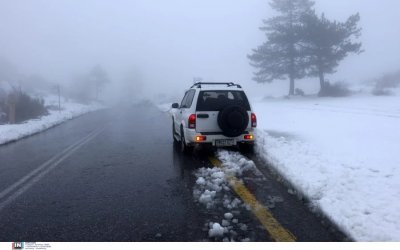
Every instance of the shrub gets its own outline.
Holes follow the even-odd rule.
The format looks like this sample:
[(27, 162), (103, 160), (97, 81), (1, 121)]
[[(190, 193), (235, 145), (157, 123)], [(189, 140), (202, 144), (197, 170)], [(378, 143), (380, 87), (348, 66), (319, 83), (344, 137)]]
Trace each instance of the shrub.
[(303, 90), (299, 88), (296, 88), (295, 91), (295, 95), (302, 96), (306, 95), (305, 94)]
[(37, 118), (41, 116), (49, 114), (44, 104), (44, 100), (42, 99), (37, 99), (33, 98), (26, 94), (22, 92), (21, 92), (16, 96), (18, 96), (16, 102), (16, 114), (15, 118), (17, 123), (25, 121), (31, 119)]
[(326, 86), (322, 89), (321, 90), (319, 94), (320, 97), (345, 97), (351, 95), (352, 93), (345, 84), (341, 82), (337, 82), (333, 84), (331, 84), (328, 82), (326, 82)]
[(6, 123), (7, 121), (7, 114), (4, 110), (5, 106), (4, 104), (0, 102), (0, 125)]
[(398, 72), (387, 73), (382, 76), (376, 80), (376, 88), (381, 89), (391, 88), (395, 88), (399, 86), (400, 84), (400, 71), (396, 71)]
[(396, 71), (398, 72), (387, 73), (380, 77), (381, 78), (376, 79), (376, 83), (374, 89), (372, 90), (372, 94), (378, 96), (387, 96), (392, 95), (392, 91), (388, 90), (398, 87), (400, 84), (400, 71)]
[(6, 99), (6, 95), (0, 90), (0, 124), (2, 124), (6, 123), (8, 119), (7, 110)]
[(372, 90), (372, 94), (376, 96), (388, 96), (392, 95), (392, 92), (390, 90), (376, 87)]

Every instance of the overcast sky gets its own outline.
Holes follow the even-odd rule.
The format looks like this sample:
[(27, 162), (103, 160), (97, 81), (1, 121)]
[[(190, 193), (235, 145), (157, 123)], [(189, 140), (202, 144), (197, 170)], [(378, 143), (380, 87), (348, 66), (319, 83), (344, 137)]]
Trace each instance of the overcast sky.
[[(63, 82), (68, 82), (73, 74), (87, 71), (98, 63), (104, 66), (116, 83), (129, 73), (136, 72), (144, 83), (146, 93), (164, 92), (169, 93), (189, 85), (194, 77), (198, 76), (209, 81), (233, 81), (243, 84), (254, 93), (268, 92), (271, 86), (259, 86), (251, 80), (253, 70), (245, 56), (265, 40), (265, 36), (258, 29), (264, 19), (274, 15), (266, 0), (140, 0), (78, 0), (37, 0), (33, 1), (11, 0), (0, 0), (0, 56), (5, 57), (19, 67), (23, 73), (38, 73), (52, 80)], [(362, 38), (366, 52), (359, 56), (351, 56), (344, 61), (336, 74), (327, 78), (334, 80), (345, 80), (357, 83), (376, 76), (385, 71), (400, 69), (400, 37), (399, 32), (400, 14), (400, 0), (317, 0), (315, 7), (319, 13), (325, 12), (328, 18), (344, 21), (350, 15), (360, 11), (363, 31)], [(318, 87), (318, 79), (306, 80)], [(286, 94), (286, 83), (283, 87)]]

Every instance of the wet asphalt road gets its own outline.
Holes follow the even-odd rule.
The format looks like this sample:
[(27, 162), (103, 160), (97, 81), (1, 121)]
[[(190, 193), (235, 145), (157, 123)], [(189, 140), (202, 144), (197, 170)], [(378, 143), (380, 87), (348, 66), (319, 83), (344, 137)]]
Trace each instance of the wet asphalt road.
[[(208, 209), (194, 200), (193, 189), (196, 178), (193, 172), (202, 167), (213, 167), (207, 158), (214, 153), (209, 150), (196, 151), (193, 156), (182, 156), (172, 143), (170, 118), (151, 105), (146, 104), (100, 111), (83, 116), (31, 137), (0, 147), (0, 241), (203, 241), (216, 240), (208, 237), (207, 223), (220, 221), (226, 211), (221, 207)], [(283, 201), (270, 206), (270, 210), (280, 223), (296, 237), (298, 241), (340, 241), (348, 239), (326, 220), (310, 212), (306, 204), (295, 196), (288, 194), (287, 189), (255, 155), (246, 155), (255, 161), (257, 166), (265, 176), (261, 179), (251, 175), (243, 177), (244, 183), (260, 202), (268, 206), (271, 196), (280, 197)], [(237, 218), (248, 226), (248, 230), (238, 232), (237, 240), (248, 238), (253, 241), (268, 241), (273, 240), (250, 210), (242, 209)]]

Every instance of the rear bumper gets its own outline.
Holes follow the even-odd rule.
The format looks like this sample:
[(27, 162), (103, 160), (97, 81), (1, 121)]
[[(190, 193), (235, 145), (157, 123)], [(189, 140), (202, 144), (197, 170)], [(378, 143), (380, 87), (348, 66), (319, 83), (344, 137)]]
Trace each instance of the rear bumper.
[[(247, 131), (241, 135), (237, 137), (227, 137), (220, 133), (201, 133), (197, 132), (193, 129), (186, 129), (185, 134), (186, 143), (190, 145), (203, 144), (210, 144), (213, 146), (217, 146), (216, 143), (217, 140), (233, 140), (233, 145), (231, 146), (235, 146), (239, 144), (254, 144), (256, 139), (255, 131), (253, 130)], [(198, 141), (195, 139), (199, 136), (206, 136), (206, 139), (203, 141)], [(252, 135), (253, 139), (245, 139), (244, 136), (247, 135)]]

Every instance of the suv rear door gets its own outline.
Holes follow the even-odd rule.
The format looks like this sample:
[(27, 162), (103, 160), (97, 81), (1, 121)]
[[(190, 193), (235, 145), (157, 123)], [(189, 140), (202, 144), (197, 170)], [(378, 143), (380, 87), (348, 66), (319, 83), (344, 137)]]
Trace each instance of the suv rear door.
[(188, 91), (187, 91), (176, 114), (177, 118), (175, 122), (175, 129), (177, 130), (179, 129), (181, 124), (180, 124), (182, 120), (187, 121), (188, 117), (191, 114), (187, 114), (187, 110), (188, 110), (191, 108), (193, 101), (195, 93), (195, 90), (190, 90)]
[[(238, 105), (243, 107), (247, 110), (250, 118), (251, 113), (250, 106), (247, 97), (243, 91), (235, 90), (205, 90), (200, 92), (197, 99), (196, 112), (197, 119), (196, 120), (196, 131), (202, 133), (211, 133), (209, 132), (217, 133), (221, 133), (222, 131), (218, 124), (218, 115), (221, 110), (226, 107), (230, 105)], [(249, 124), (250, 128), (251, 126), (250, 122)]]

